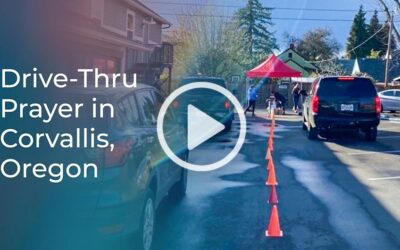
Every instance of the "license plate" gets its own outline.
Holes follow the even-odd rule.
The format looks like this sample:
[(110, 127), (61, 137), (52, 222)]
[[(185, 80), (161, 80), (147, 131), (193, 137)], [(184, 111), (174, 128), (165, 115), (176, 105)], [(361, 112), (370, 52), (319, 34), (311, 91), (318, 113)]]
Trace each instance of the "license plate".
[(341, 104), (341, 111), (354, 111), (354, 105), (352, 104)]

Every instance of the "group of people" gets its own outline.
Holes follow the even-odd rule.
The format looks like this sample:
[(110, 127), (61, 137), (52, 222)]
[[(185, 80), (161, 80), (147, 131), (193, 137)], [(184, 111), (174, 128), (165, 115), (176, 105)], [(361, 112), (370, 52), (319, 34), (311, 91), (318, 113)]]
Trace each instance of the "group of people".
[[(257, 95), (258, 89), (253, 85), (251, 85), (247, 92), (248, 104), (248, 105), (245, 111), (245, 115), (248, 111), (252, 111), (252, 115), (254, 116), (255, 108), (257, 99)], [(272, 89), (270, 97), (267, 99), (267, 103), (268, 107), (271, 101), (275, 101), (276, 105), (276, 107), (282, 109), (282, 114), (285, 114), (286, 98), (280, 93)], [(301, 94), (306, 91), (301, 89), (300, 83), (296, 83), (292, 89), (293, 104), (293, 112), (298, 113), (299, 111), (300, 100)]]

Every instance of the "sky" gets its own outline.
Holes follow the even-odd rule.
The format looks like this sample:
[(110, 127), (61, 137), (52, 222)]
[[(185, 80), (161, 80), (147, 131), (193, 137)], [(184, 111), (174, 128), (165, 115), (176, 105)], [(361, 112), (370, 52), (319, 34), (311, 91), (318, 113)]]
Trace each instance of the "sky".
[[(367, 21), (368, 23), (374, 9), (381, 10), (377, 0), (282, 0), (260, 0), (264, 6), (276, 8), (272, 12), (272, 18), (275, 25), (273, 29), (281, 50), (286, 49), (286, 44), (282, 35), (287, 32), (293, 36), (300, 37), (309, 30), (317, 28), (327, 28), (331, 30), (335, 38), (341, 45), (344, 51), (347, 38), (349, 34), (352, 21), (360, 5), (363, 4), (366, 11), (367, 9)], [(193, 4), (198, 5), (207, 5), (230, 6), (228, 7), (213, 7), (222, 15), (230, 15), (240, 7), (237, 6), (244, 6), (247, 0), (220, 0), (216, 1), (208, 0), (143, 0), (141, 1), (172, 22), (176, 24), (176, 14), (182, 14), (186, 8), (193, 7)], [(387, 19), (382, 11), (379, 15), (380, 22), (383, 22)], [(327, 19), (330, 21), (312, 20), (289, 20), (292, 19)], [(328, 9), (333, 11), (321, 11), (316, 9)]]

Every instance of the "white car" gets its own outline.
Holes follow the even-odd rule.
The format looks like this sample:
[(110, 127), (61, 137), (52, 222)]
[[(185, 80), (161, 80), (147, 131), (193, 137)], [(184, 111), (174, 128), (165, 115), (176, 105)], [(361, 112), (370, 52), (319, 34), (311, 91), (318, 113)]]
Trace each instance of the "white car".
[(390, 90), (386, 90), (378, 93), (378, 94), (381, 99), (382, 107), (382, 111), (388, 111), (393, 112), (400, 111), (400, 89), (392, 89)]

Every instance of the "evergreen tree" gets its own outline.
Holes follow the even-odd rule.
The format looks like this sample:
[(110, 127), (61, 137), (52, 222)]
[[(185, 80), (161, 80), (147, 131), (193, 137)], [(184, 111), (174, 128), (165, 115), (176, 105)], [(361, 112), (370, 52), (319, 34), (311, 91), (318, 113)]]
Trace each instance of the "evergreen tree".
[(349, 37), (347, 43), (347, 56), (353, 59), (357, 57), (362, 58), (364, 58), (369, 55), (370, 51), (368, 44), (368, 43), (361, 46), (355, 50), (352, 50), (367, 40), (369, 36), (368, 31), (368, 27), (366, 23), (366, 19), (365, 17), (366, 13), (364, 10), (362, 5), (361, 5), (359, 10), (355, 17), (354, 18)]
[[(382, 47), (383, 45), (381, 56), (386, 56), (387, 52), (388, 43), (389, 37), (389, 32), (390, 28), (388, 23), (385, 23), (385, 26), (382, 31), (378, 34), (379, 38), (382, 42)], [(392, 41), (391, 50), (393, 51), (397, 49), (396, 43), (397, 44), (396, 38), (392, 33)]]
[(273, 32), (271, 32), (271, 28), (273, 24), (271, 20), (271, 9), (269, 8), (263, 7), (259, 0), (248, 0), (247, 4), (245, 7), (238, 10), (235, 15), (235, 18), (238, 23), (238, 27), (244, 35), (244, 45), (249, 54), (250, 60), (253, 65), (263, 58), (267, 55), (271, 53), (273, 49), (277, 49), (278, 47)]
[(370, 56), (372, 56), (372, 51), (374, 51), (376, 57), (376, 52), (378, 52), (378, 55), (381, 56), (386, 52), (387, 48), (386, 49), (386, 44), (383, 37), (383, 31), (379, 32), (378, 31), (382, 29), (382, 26), (379, 21), (378, 17), (378, 13), (375, 9), (374, 15), (371, 17), (369, 26), (368, 27), (368, 37), (372, 37), (375, 33), (376, 35), (369, 40), (368, 44), (368, 48)]

